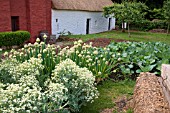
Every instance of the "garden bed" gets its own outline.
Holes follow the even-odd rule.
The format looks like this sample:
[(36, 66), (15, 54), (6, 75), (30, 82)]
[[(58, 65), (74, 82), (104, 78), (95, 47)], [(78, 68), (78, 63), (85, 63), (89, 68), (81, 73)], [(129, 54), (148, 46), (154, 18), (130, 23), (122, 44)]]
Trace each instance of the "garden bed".
[(166, 98), (162, 89), (162, 87), (159, 81), (159, 77), (155, 76), (154, 74), (148, 73), (141, 73), (138, 79), (137, 80), (134, 92), (134, 113), (139, 113), (140, 110), (140, 113), (169, 113), (170, 111), (169, 104)]

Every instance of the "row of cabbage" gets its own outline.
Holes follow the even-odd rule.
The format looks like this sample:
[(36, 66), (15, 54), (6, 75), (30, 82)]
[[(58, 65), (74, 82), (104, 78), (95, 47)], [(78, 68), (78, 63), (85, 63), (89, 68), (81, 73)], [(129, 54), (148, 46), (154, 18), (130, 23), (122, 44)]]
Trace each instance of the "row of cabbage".
[(11, 52), (3, 54), (7, 57), (0, 64), (0, 91), (2, 92), (0, 95), (0, 112), (25, 112), (23, 111), (31, 112), (74, 112), (79, 111), (80, 107), (88, 102), (93, 102), (95, 98), (99, 95), (97, 90), (94, 84), (104, 80), (110, 76), (114, 79), (136, 78), (137, 75), (141, 72), (152, 72), (158, 74), (160, 74), (161, 63), (170, 63), (170, 46), (159, 42), (154, 43), (148, 42), (128, 42), (112, 43), (105, 48), (101, 48), (93, 47), (91, 42), (89, 45), (84, 43), (80, 40), (73, 43), (75, 44), (71, 47), (60, 48), (59, 46), (55, 47), (54, 45), (47, 45), (43, 42), (40, 43), (38, 39), (35, 44), (30, 44), (26, 45), (21, 49), (16, 51), (11, 49)]

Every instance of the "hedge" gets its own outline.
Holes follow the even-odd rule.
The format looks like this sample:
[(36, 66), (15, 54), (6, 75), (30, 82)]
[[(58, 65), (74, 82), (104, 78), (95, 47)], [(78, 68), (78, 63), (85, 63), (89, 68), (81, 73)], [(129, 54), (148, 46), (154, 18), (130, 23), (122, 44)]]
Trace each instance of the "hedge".
[(30, 33), (27, 31), (18, 31), (14, 32), (1, 32), (0, 35), (0, 46), (4, 46), (9, 47), (16, 45), (18, 45), (18, 46), (22, 44), (27, 40), (30, 38)]
[[(156, 21), (142, 20), (140, 21), (131, 23), (130, 25), (130, 29), (133, 30), (148, 31), (154, 29), (167, 29), (167, 23), (166, 22), (162, 20)], [(117, 24), (121, 29), (122, 26), (120, 20), (119, 22), (118, 20)]]

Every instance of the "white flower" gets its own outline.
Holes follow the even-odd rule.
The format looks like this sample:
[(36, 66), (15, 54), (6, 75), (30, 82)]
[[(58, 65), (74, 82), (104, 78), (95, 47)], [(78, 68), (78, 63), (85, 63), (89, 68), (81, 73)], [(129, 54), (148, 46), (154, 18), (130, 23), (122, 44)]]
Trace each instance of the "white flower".
[(2, 51), (1, 47), (0, 49), (0, 53)]
[(38, 42), (35, 42), (34, 45), (37, 46), (39, 45)]
[(96, 50), (92, 53), (96, 55), (98, 54), (98, 51)]
[(113, 70), (114, 73), (116, 73), (116, 70)]
[(31, 47), (33, 45), (30, 43), (29, 42), (28, 47)]
[(82, 55), (80, 54), (77, 56), (82, 57)]
[(47, 51), (47, 49), (45, 49), (44, 48), (43, 53), (46, 53)]
[(45, 43), (46, 42), (41, 42), (40, 45), (44, 45)]
[(93, 42), (88, 43), (90, 44), (91, 47), (93, 43)]
[(76, 41), (75, 40), (74, 45), (77, 45), (79, 43)]
[(36, 42), (40, 42), (40, 39), (38, 38), (37, 37)]
[(5, 51), (4, 56), (8, 56), (8, 52), (6, 52)]
[(57, 48), (60, 48), (59, 44), (58, 46), (57, 44)]
[(44, 32), (43, 38), (46, 39), (48, 37)]
[(78, 43), (83, 43), (83, 41), (82, 40), (78, 40)]
[(38, 54), (38, 58), (41, 58), (43, 56), (40, 54)]
[(121, 61), (121, 58), (118, 58), (118, 61)]
[(29, 46), (26, 44), (25, 43), (24, 48), (27, 48)]
[(115, 54), (113, 54), (112, 56), (114, 59), (115, 55)]
[(52, 51), (52, 54), (55, 55), (57, 53), (54, 51)]
[(120, 53), (116, 54), (119, 56), (120, 56)]

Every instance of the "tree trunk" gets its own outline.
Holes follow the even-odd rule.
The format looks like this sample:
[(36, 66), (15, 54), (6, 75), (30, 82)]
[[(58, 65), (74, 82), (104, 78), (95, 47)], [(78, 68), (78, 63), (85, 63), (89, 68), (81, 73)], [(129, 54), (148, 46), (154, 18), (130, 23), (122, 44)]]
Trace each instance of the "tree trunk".
[(130, 37), (130, 26), (129, 28), (130, 23), (128, 21), (128, 37)]
[(168, 23), (167, 34), (168, 36), (169, 32), (169, 29), (170, 23)]
[(125, 30), (124, 26), (125, 28), (124, 23), (124, 19), (122, 23), (123, 24), (122, 27), (122, 32), (125, 32)]

